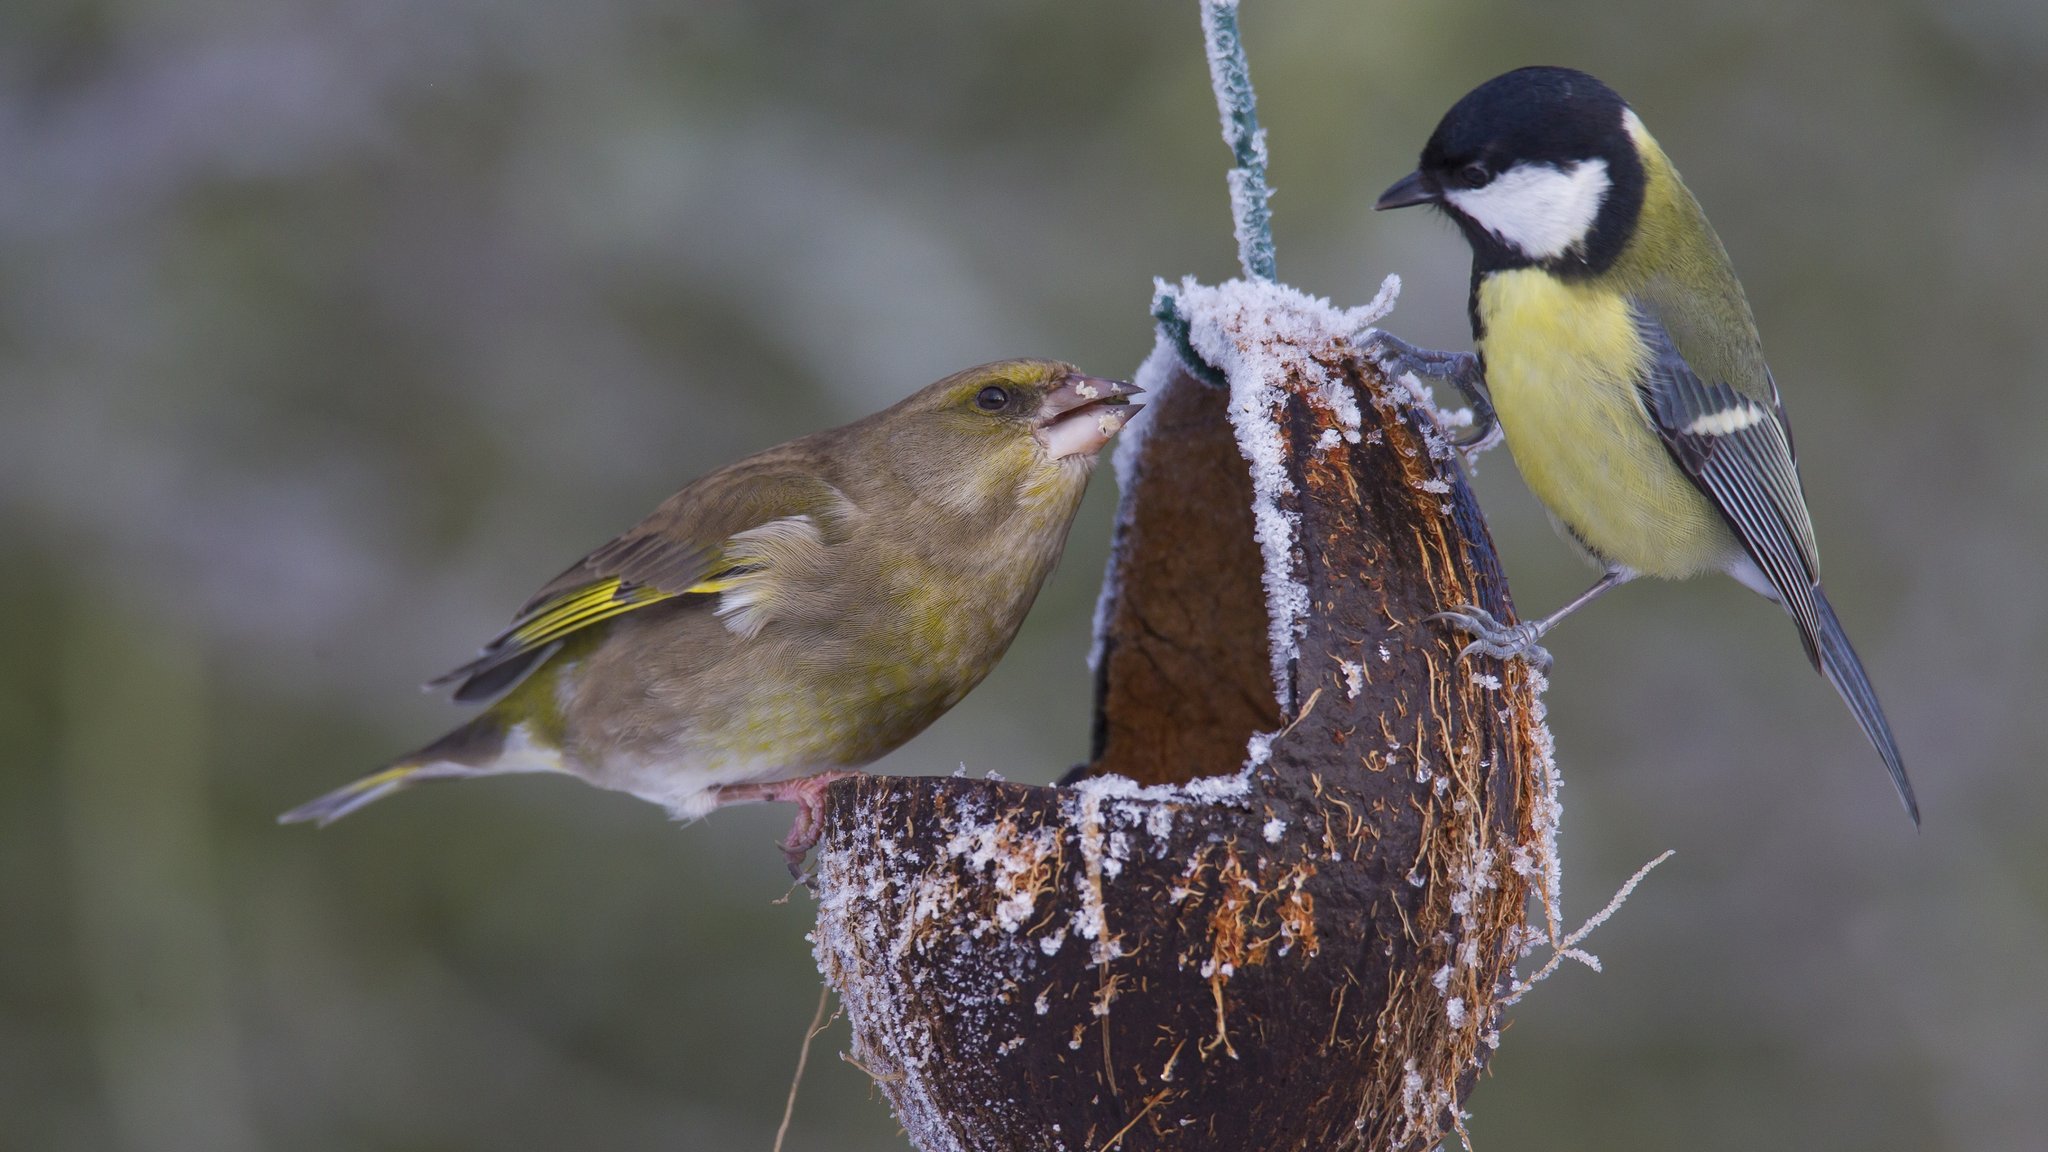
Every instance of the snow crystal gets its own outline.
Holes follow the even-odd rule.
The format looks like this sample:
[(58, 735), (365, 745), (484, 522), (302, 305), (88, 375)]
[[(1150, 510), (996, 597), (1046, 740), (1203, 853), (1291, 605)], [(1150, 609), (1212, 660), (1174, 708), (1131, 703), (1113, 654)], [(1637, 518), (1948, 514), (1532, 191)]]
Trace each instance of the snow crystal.
[(1230, 380), (1229, 419), (1252, 476), (1255, 535), (1263, 555), (1275, 697), (1286, 703), (1287, 667), (1298, 655), (1298, 641), (1305, 632), (1310, 594), (1294, 572), (1299, 516), (1284, 505), (1297, 491), (1287, 471), (1286, 447), (1276, 422), (1290, 380), (1307, 384), (1311, 395), (1355, 439), (1361, 421), (1355, 400), (1341, 377), (1315, 357), (1386, 315), (1398, 290), (1398, 280), (1390, 277), (1371, 306), (1345, 311), (1290, 287), (1264, 281), (1236, 280), (1211, 288), (1188, 277), (1177, 288), (1159, 281), (1156, 292), (1173, 296), (1188, 325), (1189, 346)]
[(1106, 910), (1102, 897), (1103, 855), (1101, 812), (1102, 795), (1099, 791), (1077, 788), (1080, 810), (1079, 831), (1086, 876), (1081, 889), (1081, 906), (1073, 915), (1073, 927), (1076, 933), (1094, 943), (1093, 958), (1097, 967), (1106, 967), (1116, 954), (1114, 942), (1107, 925)]
[(1247, 741), (1247, 767), (1256, 769), (1267, 763), (1271, 757), (1271, 742), (1280, 734), (1276, 733), (1254, 733)]
[[(1373, 299), (1363, 307), (1345, 312), (1346, 317), (1357, 320), (1360, 324), (1360, 331), (1374, 325), (1391, 313), (1402, 289), (1402, 282), (1398, 274), (1388, 274), (1383, 280)], [(1356, 330), (1352, 336), (1356, 341)]]
[(1531, 721), (1533, 764), (1540, 785), (1531, 818), (1536, 842), (1533, 864), (1542, 879), (1542, 897), (1549, 939), (1558, 939), (1562, 931), (1557, 919), (1562, 899), (1562, 865), (1556, 842), (1563, 811), (1561, 792), (1563, 782), (1556, 763), (1553, 738), (1547, 725), (1547, 708), (1543, 698), (1548, 686), (1547, 677), (1532, 667), (1527, 673), (1531, 682), (1532, 710)]
[[(1014, 811), (968, 796), (945, 817), (935, 839), (937, 860), (954, 868), (918, 868), (894, 837), (870, 822), (857, 820), (850, 841), (820, 850), (815, 888), (819, 914), (811, 939), (818, 963), (856, 1023), (854, 1055), (883, 1082), (900, 1121), (923, 1148), (962, 1149), (926, 1073), (956, 1040), (941, 1040), (927, 1021), (906, 1017), (900, 997), (891, 994), (892, 980), (947, 980), (952, 1014), (985, 1050), (1007, 1055), (1010, 1032), (993, 1032), (989, 1006), (1027, 1003), (1041, 1016), (1051, 1013), (1050, 988), (1022, 992), (1073, 936), (1089, 941), (1089, 964), (1105, 968), (1124, 954), (1125, 944), (1107, 918), (1105, 891), (1124, 862), (1147, 850), (1165, 853), (1175, 826), (1175, 811), (1215, 804), (1243, 805), (1251, 790), (1250, 770), (1176, 785), (1142, 785), (1121, 777), (1099, 777), (1057, 790), (1063, 819), (1035, 827)], [(1005, 978), (985, 987), (971, 978), (952, 986), (953, 968), (930, 968), (935, 930), (964, 933)], [(1054, 858), (1079, 847), (1078, 891), (1053, 892)], [(1043, 903), (1078, 895), (1075, 915), (1047, 924)], [(1090, 1005), (1097, 1015), (1108, 1012), (1117, 986), (1112, 980)], [(995, 898), (987, 904), (973, 897), (984, 891)], [(953, 871), (980, 880), (961, 883)]]
[(897, 906), (907, 896), (882, 861), (892, 860), (887, 838), (869, 826), (860, 826), (846, 851), (821, 851), (818, 861), (818, 917), (811, 937), (820, 970), (837, 991), (855, 1025), (855, 1057), (883, 1075), (892, 1075), (891, 1101), (906, 1130), (940, 1138), (919, 1140), (921, 1145), (936, 1152), (949, 1152), (962, 1146), (945, 1127), (944, 1110), (925, 1077), (914, 1073), (928, 1066), (940, 1050), (928, 1024), (902, 1019), (899, 1000), (888, 993), (888, 982), (872, 974), (885, 957), (897, 956), (929, 907), (915, 908), (904, 922), (876, 912), (875, 908)]
[[(1255, 222), (1266, 218), (1270, 192), (1261, 176), (1241, 168), (1234, 168), (1225, 173), (1232, 209), (1234, 236), (1238, 243), (1241, 265), (1249, 267), (1260, 259), (1258, 255), (1263, 238), (1257, 230), (1262, 226)], [(1266, 132), (1261, 128), (1252, 135), (1253, 150), (1262, 156), (1265, 152)]]
[(1237, 33), (1237, 0), (1205, 0), (1200, 11), (1209, 68), (1224, 139), (1231, 149), (1237, 163), (1227, 174), (1239, 260), (1247, 274), (1270, 280), (1274, 275), (1273, 243), (1268, 202), (1270, 194), (1265, 179), (1268, 157), (1265, 132), (1257, 127), (1254, 97), (1242, 42)]
[(1142, 390), (1145, 407), (1124, 425), (1111, 456), (1112, 466), (1119, 490), (1119, 505), (1112, 531), (1112, 545), (1099, 593), (1092, 626), (1093, 639), (1086, 664), (1091, 672), (1098, 670), (1105, 649), (1109, 616), (1120, 593), (1121, 546), (1131, 520), (1140, 454), (1153, 420), (1153, 407), (1163, 398), (1178, 375), (1179, 354), (1163, 334), (1156, 337), (1153, 351), (1136, 370), (1131, 383)]
[(1353, 661), (1340, 661), (1340, 668), (1346, 685), (1347, 699), (1355, 699), (1361, 694), (1363, 686), (1363, 665)]
[(1252, 787), (1248, 770), (1233, 775), (1201, 778), (1180, 784), (1147, 786), (1117, 775), (1093, 777), (1061, 790), (1068, 819), (1078, 830), (1085, 877), (1080, 893), (1080, 906), (1069, 925), (1075, 934), (1093, 943), (1093, 963), (1101, 968), (1121, 954), (1121, 945), (1108, 926), (1102, 893), (1104, 884), (1118, 876), (1131, 853), (1130, 832), (1142, 827), (1147, 833), (1171, 833), (1172, 815), (1158, 816), (1153, 806), (1172, 804), (1216, 804), (1242, 800)]
[(1284, 819), (1274, 818), (1267, 821), (1262, 828), (1262, 834), (1267, 843), (1279, 843), (1287, 827), (1287, 823)]
[(1204, 777), (1178, 784), (1162, 785), (1142, 785), (1125, 777), (1110, 775), (1091, 777), (1080, 781), (1064, 790), (1081, 796), (1095, 798), (1098, 804), (1102, 800), (1162, 801), (1195, 804), (1215, 804), (1244, 799), (1251, 790), (1250, 773), (1240, 772), (1232, 775)]
[(1174, 812), (1170, 806), (1163, 804), (1151, 806), (1146, 815), (1146, 830), (1155, 840), (1166, 841), (1171, 836), (1174, 820)]
[(1058, 835), (1054, 829), (1041, 827), (1028, 833), (1018, 830), (1010, 820), (980, 821), (963, 813), (961, 823), (956, 825), (944, 848), (947, 857), (963, 860), (972, 871), (991, 870), (998, 899), (991, 922), (974, 927), (973, 934), (978, 936), (990, 926), (1012, 935), (1031, 920), (1041, 890), (1029, 881), (1042, 863), (1056, 851)]

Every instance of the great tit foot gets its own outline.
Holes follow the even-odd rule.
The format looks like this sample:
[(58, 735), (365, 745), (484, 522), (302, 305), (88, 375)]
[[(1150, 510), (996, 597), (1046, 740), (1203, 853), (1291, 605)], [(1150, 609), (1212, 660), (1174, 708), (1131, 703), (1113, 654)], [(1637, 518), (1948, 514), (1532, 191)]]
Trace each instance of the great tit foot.
[(1418, 348), (1382, 330), (1374, 329), (1364, 342), (1363, 352), (1383, 369), (1395, 375), (1413, 374), (1421, 378), (1446, 381), (1452, 384), (1471, 407), (1473, 414), (1473, 425), (1462, 433), (1448, 436), (1453, 446), (1468, 452), (1482, 451), (1498, 442), (1498, 422), (1485, 384), (1483, 369), (1476, 355), (1470, 352), (1452, 352)]
[(1454, 609), (1432, 614), (1426, 619), (1450, 623), (1458, 630), (1476, 637), (1459, 651), (1459, 659), (1466, 659), (1476, 652), (1503, 660), (1521, 658), (1542, 670), (1551, 665), (1551, 655), (1538, 643), (1545, 630), (1542, 622), (1527, 622), (1510, 625), (1503, 624), (1482, 608), (1472, 605), (1461, 605)]
[(1381, 329), (1373, 329), (1364, 342), (1362, 350), (1382, 366), (1392, 370), (1415, 373), (1432, 378), (1448, 378), (1460, 373), (1477, 370), (1477, 359), (1473, 353), (1424, 349), (1409, 343)]
[(1484, 409), (1482, 417), (1482, 406), (1476, 402), (1473, 406), (1474, 419), (1471, 426), (1460, 433), (1447, 434), (1446, 438), (1453, 447), (1474, 456), (1498, 445), (1504, 438), (1497, 419), (1489, 408)]

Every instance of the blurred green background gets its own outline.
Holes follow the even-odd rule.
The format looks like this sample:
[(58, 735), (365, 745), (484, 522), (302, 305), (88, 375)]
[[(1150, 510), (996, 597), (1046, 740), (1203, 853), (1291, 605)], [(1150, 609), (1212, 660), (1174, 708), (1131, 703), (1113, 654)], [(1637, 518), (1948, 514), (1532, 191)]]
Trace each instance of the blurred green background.
[[(744, 452), (867, 412), (955, 368), (1003, 355), (1049, 355), (1124, 374), (1148, 351), (1150, 277), (1233, 273), (1220, 144), (1191, 2), (808, 4), (732, 0), (12, 0), (0, 9), (0, 753), (0, 1149), (768, 1149), (818, 987), (804, 938), (812, 914), (770, 846), (788, 813), (737, 809), (684, 829), (635, 800), (540, 778), (422, 789), (318, 834), (272, 816), (441, 731), (456, 714), (412, 686), (464, 659), (533, 588), (688, 479)], [(1558, 633), (1551, 710), (1566, 778), (1567, 913), (1575, 922), (1660, 849), (1679, 852), (1593, 941), (1607, 974), (1569, 968), (1524, 1004), (1472, 1106), (1481, 1149), (2038, 1149), (2048, 1146), (2048, 785), (2044, 685), (2048, 366), (2048, 6), (2029, 0), (1877, 0), (1865, 3), (1252, 3), (1244, 27), (1271, 141), (1280, 269), (1290, 283), (1356, 305), (1391, 271), (1408, 281), (1392, 327), (1418, 342), (1464, 347), (1465, 248), (1441, 220), (1369, 212), (1453, 98), (1498, 70), (1538, 61), (1587, 67), (1628, 94), (1680, 164), (1737, 258), (1793, 415), (1833, 595), (1885, 696), (1919, 786), (1927, 827), (1911, 831), (1876, 760), (1778, 612), (1726, 581), (1626, 588)], [(1088, 624), (1114, 495), (1106, 468), (1037, 612), (987, 687), (882, 767), (1048, 780), (1086, 753)], [(843, 1022), (819, 1038), (787, 1149), (902, 1150), (904, 1139), (843, 1048)], [(1587, 582), (1499, 454), (1482, 460), (1479, 483), (1524, 608), (1548, 609)]]

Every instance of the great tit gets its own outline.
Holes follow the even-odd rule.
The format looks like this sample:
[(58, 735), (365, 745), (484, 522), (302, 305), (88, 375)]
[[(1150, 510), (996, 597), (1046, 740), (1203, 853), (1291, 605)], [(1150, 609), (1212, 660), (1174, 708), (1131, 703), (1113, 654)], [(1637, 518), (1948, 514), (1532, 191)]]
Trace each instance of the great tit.
[(961, 700), (999, 661), (1059, 557), (1100, 449), (1140, 407), (1127, 400), (1140, 389), (1043, 359), (987, 363), (948, 377), (869, 418), (773, 447), (702, 477), (541, 589), (478, 657), (429, 685), (453, 685), (457, 702), (496, 701), (467, 724), (378, 772), (282, 815), (281, 821), (328, 823), (419, 781), (528, 772), (561, 772), (648, 800), (687, 820), (734, 801), (777, 800), (803, 805), (785, 846), (793, 871), (815, 839), (822, 786), (902, 745)]
[(1427, 352), (1378, 334), (1369, 347), (1389, 367), (1450, 380), (1471, 398), (1483, 424), (1495, 419), (1525, 480), (1567, 536), (1605, 569), (1591, 589), (1542, 620), (1507, 627), (1470, 605), (1442, 617), (1477, 638), (1466, 648), (1505, 658), (1523, 654), (1569, 613), (1639, 575), (1680, 578), (1718, 569), (1783, 606), (1796, 624), (1808, 658), (1840, 694), (1881, 756), (1915, 825), (1919, 809), (1882, 706), (1821, 587), (1817, 553), (1788, 425), (1747, 301), (1722, 244), (1666, 154), (1622, 97), (1590, 74), (1558, 67), (1529, 67), (1489, 80), (1459, 100), (1442, 119), (1421, 153), (1420, 166), (1377, 199), (1378, 210), (1432, 204), (1456, 223), (1474, 253), (1469, 308), (1477, 354)]

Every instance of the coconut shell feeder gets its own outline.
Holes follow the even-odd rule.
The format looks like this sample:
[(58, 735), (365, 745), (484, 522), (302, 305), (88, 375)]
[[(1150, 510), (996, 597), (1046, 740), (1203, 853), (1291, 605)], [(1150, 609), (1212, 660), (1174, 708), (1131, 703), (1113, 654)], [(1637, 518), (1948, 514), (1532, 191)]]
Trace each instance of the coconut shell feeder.
[(1240, 159), (1231, 181), (1247, 278), (1216, 286), (1159, 286), (1159, 343), (1136, 377), (1149, 406), (1115, 451), (1122, 497), (1097, 625), (1093, 759), (1053, 788), (966, 778), (856, 777), (831, 786), (815, 865), (817, 959), (852, 1023), (852, 1059), (871, 1075), (921, 1152), (1427, 1149), (1461, 1126), (1462, 1103), (1499, 1036), (1502, 1007), (1522, 990), (1514, 964), (1556, 931), (1555, 785), (1537, 672), (1524, 662), (1458, 657), (1464, 640), (1429, 615), (1465, 603), (1511, 618), (1509, 595), (1479, 510), (1428, 396), (1410, 379), (1392, 380), (1360, 348), (1394, 293), (1350, 313), (1272, 282), (1259, 137), (1229, 3), (1203, 7), (1226, 129)]

